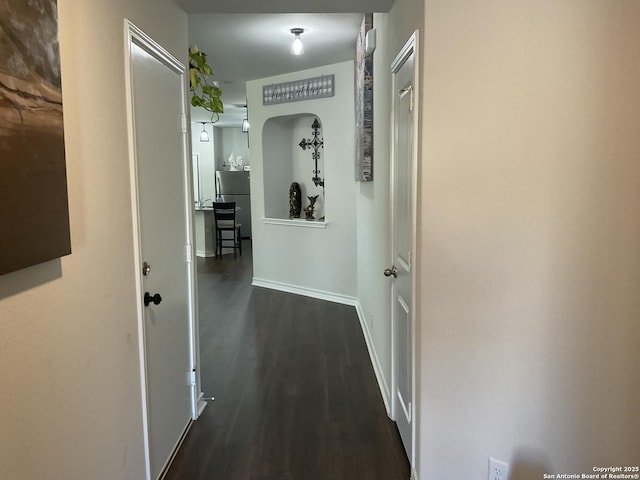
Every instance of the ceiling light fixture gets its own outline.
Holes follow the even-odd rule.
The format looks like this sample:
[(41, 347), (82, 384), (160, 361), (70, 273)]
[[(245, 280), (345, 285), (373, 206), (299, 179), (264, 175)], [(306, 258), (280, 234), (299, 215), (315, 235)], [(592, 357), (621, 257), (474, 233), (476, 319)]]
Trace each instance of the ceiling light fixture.
[(291, 55), (302, 55), (304, 52), (304, 46), (300, 38), (300, 34), (304, 33), (304, 29), (300, 28), (292, 28), (290, 31), (295, 37), (293, 42), (291, 46)]
[(244, 104), (243, 107), (245, 110), (245, 117), (242, 122), (242, 132), (244, 133), (248, 133), (250, 127), (248, 119), (248, 109), (247, 104)]
[(200, 133), (200, 142), (209, 142), (210, 138), (209, 139), (209, 135), (205, 128), (206, 123), (209, 123), (207, 122), (200, 122), (203, 126), (202, 130)]

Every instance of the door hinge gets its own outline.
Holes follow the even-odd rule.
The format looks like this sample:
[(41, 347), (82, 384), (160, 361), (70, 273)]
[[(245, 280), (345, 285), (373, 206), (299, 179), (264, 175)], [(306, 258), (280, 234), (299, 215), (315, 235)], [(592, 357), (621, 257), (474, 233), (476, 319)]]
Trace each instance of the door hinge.
[(400, 96), (400, 98), (403, 98), (408, 92), (410, 95), (410, 111), (413, 111), (414, 107), (414, 90), (412, 85), (402, 89), (398, 92)]
[(194, 367), (190, 373), (189, 371), (189, 385), (195, 386), (196, 384), (196, 368)]
[(187, 133), (187, 117), (184, 113), (180, 115), (180, 122), (181, 132), (183, 133)]
[(190, 244), (185, 244), (185, 262), (188, 263), (192, 263), (192, 258), (193, 254), (192, 245)]

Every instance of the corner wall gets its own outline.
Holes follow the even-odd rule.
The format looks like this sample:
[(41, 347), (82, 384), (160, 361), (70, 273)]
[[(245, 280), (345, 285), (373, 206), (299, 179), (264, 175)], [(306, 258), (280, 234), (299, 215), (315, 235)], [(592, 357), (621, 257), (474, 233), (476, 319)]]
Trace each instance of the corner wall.
[(373, 14), (378, 46), (374, 53), (374, 181), (358, 183), (358, 287), (359, 313), (372, 353), (373, 361), (387, 408), (390, 406), (391, 370), (391, 331), (390, 280), (383, 276), (383, 270), (391, 265), (391, 223), (390, 200), (391, 152), (391, 63), (414, 31), (422, 29), (423, 9), (422, 2), (418, 0), (398, 0), (388, 14)]
[[(216, 160), (215, 164), (216, 170), (229, 170), (230, 166), (228, 160), (231, 154), (235, 157), (242, 156), (242, 166), (246, 165), (250, 165), (250, 161), (248, 147), (248, 134), (243, 132), (241, 127), (215, 127), (220, 134), (220, 148), (219, 152), (216, 156)], [(224, 168), (223, 164), (227, 165)]]
[(638, 47), (640, 4), (634, 0), (552, 0), (472, 1), (426, 0), (423, 67), (423, 132), (420, 269), (421, 301), (420, 479), (486, 479), (489, 455), (512, 464), (510, 480), (540, 480), (545, 473), (593, 474), (592, 467), (637, 465), (640, 455), (640, 382), (640, 295), (640, 142), (640, 51)]
[[(250, 129), (250, 140), (254, 277), (255, 284), (353, 304), (357, 290), (356, 265), (357, 260), (356, 229), (356, 184), (353, 173), (354, 131), (353, 62), (349, 61), (323, 67), (247, 82)], [(313, 114), (319, 117), (324, 138), (323, 156), (326, 199), (325, 206), (326, 228), (265, 223), (265, 191), (264, 178), (269, 176), (263, 156), (263, 130), (268, 119), (299, 114)], [(262, 106), (262, 86), (277, 83), (308, 78), (335, 73), (335, 97), (266, 106)], [(288, 212), (288, 185), (279, 192), (268, 191), (266, 195), (279, 195)], [(310, 183), (313, 175), (313, 164), (308, 151), (309, 163), (304, 183)], [(303, 198), (303, 209), (309, 201)]]
[(200, 122), (191, 122), (191, 149), (192, 155), (198, 154), (199, 158), (200, 199), (194, 197), (194, 201), (202, 200), (202, 206), (210, 206), (215, 199), (215, 177), (216, 165), (214, 152), (218, 149), (218, 142), (220, 141), (218, 133), (219, 129), (209, 124), (205, 124), (205, 130), (209, 135), (209, 142), (200, 142), (200, 136), (203, 126)]
[[(181, 60), (187, 62), (187, 17), (172, 0), (83, 0), (58, 0), (62, 69), (66, 154), (72, 247), (72, 255), (0, 277), (0, 465), (1, 478), (26, 480), (143, 479), (145, 475), (136, 306), (130, 191), (124, 68), (124, 17), (129, 18)], [(46, 207), (46, 198), (29, 199)]]

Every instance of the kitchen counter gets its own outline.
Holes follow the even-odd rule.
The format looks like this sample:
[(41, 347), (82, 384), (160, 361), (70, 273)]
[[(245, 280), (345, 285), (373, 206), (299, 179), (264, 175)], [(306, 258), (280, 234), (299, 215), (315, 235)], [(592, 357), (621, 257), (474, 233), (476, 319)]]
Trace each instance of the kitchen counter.
[(200, 257), (211, 257), (215, 256), (215, 238), (213, 214), (213, 207), (196, 207), (194, 219), (195, 227), (195, 241), (196, 255)]

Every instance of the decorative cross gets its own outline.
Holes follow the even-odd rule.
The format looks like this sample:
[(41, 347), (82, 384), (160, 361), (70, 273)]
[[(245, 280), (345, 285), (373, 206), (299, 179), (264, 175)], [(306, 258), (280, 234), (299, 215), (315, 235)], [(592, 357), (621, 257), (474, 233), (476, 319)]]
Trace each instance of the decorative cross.
[(320, 157), (320, 148), (323, 148), (324, 144), (323, 139), (319, 138), (320, 132), (320, 124), (317, 117), (312, 124), (312, 133), (313, 139), (307, 139), (303, 138), (299, 145), (304, 150), (313, 149), (312, 157), (315, 162), (314, 176), (312, 178), (313, 183), (317, 186), (322, 186), (324, 189), (324, 179), (319, 176), (318, 161)]

